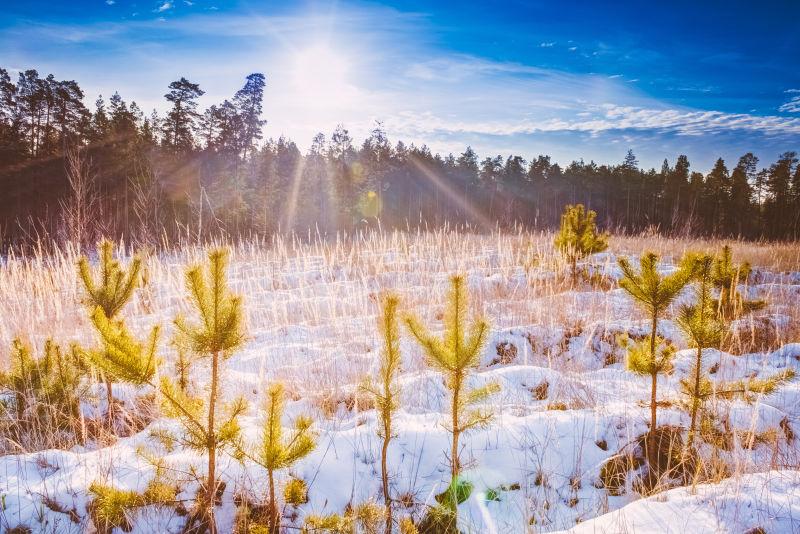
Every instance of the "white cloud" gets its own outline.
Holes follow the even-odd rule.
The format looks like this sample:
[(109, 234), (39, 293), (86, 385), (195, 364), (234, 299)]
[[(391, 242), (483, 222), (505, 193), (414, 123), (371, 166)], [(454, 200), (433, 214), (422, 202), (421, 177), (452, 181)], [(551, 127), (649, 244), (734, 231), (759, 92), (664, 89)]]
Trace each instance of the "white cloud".
[(549, 48), (554, 46), (555, 44), (555, 42), (541, 42), (540, 45), (540, 47), (545, 48)]
[(115, 4), (115, 0), (105, 0), (105, 3), (110, 6), (114, 5)]
[[(800, 113), (800, 96), (794, 96), (788, 101), (781, 105), (778, 110), (782, 112), (796, 113)], [(800, 92), (800, 91), (796, 90), (790, 90), (786, 93), (791, 93)]]
[(158, 7), (154, 10), (154, 12), (161, 13), (173, 8), (173, 4), (169, 1), (165, 1)]
[(650, 131), (688, 136), (699, 136), (739, 131), (776, 135), (800, 135), (800, 119), (771, 116), (761, 116), (746, 114), (734, 114), (715, 111), (696, 111), (676, 109), (657, 109), (609, 104), (598, 106), (588, 106), (589, 111), (576, 112), (574, 118), (524, 119), (515, 121), (503, 120), (448, 120), (429, 112), (423, 113), (403, 112), (397, 115), (396, 122), (403, 129), (419, 134), (440, 132), (499, 136), (557, 132), (582, 132), (595, 135), (605, 132), (623, 130)]

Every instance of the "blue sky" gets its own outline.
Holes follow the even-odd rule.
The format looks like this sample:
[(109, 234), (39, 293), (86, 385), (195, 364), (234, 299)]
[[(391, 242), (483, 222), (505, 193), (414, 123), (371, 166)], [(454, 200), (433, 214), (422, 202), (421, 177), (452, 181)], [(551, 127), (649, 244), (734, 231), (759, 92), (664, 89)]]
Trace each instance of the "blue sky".
[(578, 158), (615, 163), (632, 147), (643, 165), (658, 167), (665, 156), (672, 162), (680, 153), (688, 154), (695, 170), (707, 170), (720, 155), (732, 166), (742, 153), (752, 150), (767, 164), (783, 151), (800, 149), (800, 2), (664, 2), (660, 8), (644, 2), (452, 2), (272, 2), (202, 0), (75, 0), (68, 2), (29, 0), (4, 6), (0, 16), (0, 65), (9, 69), (37, 68), (42, 73), (79, 81), (90, 105), (99, 93), (107, 97), (116, 90), (145, 109), (165, 109), (164, 92), (171, 81), (185, 75), (208, 92), (200, 101), (205, 106), (231, 96), (249, 72), (264, 72), (268, 82), (265, 102), (266, 136), (288, 135), (306, 148), (317, 131), (328, 133), (340, 122), (359, 140), (380, 120), (392, 139), (427, 144), (435, 151), (460, 152), (469, 143), (482, 155), (518, 153), (529, 158), (544, 152), (563, 164)]

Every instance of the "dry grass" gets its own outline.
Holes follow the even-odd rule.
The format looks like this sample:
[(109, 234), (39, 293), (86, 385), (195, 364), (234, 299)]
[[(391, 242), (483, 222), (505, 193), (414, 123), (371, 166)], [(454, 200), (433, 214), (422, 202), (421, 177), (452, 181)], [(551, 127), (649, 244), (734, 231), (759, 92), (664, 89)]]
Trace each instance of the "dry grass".
[[(531, 325), (561, 333), (560, 349), (535, 364), (559, 370), (566, 379), (557, 386), (544, 381), (531, 384), (531, 402), (542, 400), (540, 411), (591, 410), (601, 413), (608, 409), (580, 379), (581, 365), (558, 357), (579, 334), (609, 344), (615, 337), (603, 325), (621, 318), (642, 318), (640, 312), (626, 299), (610, 300), (605, 292), (616, 287), (610, 279), (596, 279), (598, 292), (589, 282), (574, 292), (560, 275), (566, 268), (552, 246), (552, 233), (500, 233), (484, 235), (441, 231), (425, 233), (376, 232), (308, 242), (289, 237), (277, 237), (268, 242), (246, 242), (232, 246), (230, 283), (244, 298), (251, 343), (227, 363), (226, 391), (250, 391), (254, 400), (265, 378), (284, 380), (294, 400), (306, 398), (317, 416), (332, 421), (370, 408), (353, 387), (369, 372), (376, 357), (377, 296), (387, 289), (399, 293), (404, 309), (412, 309), (427, 323), (439, 324), (449, 274), (468, 272), (473, 308), (490, 318), (494, 330)], [(12, 338), (21, 336), (40, 348), (49, 335), (61, 342), (76, 341), (90, 345), (95, 342), (83, 307), (76, 270), (78, 251), (68, 248), (22, 258), (10, 255), (0, 267), (0, 305), (5, 312), (0, 324), (0, 368), (6, 365)], [(121, 313), (138, 334), (158, 322), (169, 328), (170, 319), (185, 307), (183, 280), (185, 265), (204, 259), (204, 247), (188, 246), (181, 250), (145, 258), (146, 283)], [(797, 305), (797, 286), (770, 282), (761, 287), (769, 306), (765, 313), (785, 316), (780, 324), (756, 317), (745, 319), (722, 348), (735, 354), (769, 350), (800, 338), (800, 309)], [(647, 235), (611, 237), (609, 252), (637, 255), (651, 249), (674, 261), (689, 250), (719, 251), (722, 240), (675, 239)], [(735, 261), (749, 261), (754, 267), (775, 273), (800, 270), (800, 245), (732, 242)], [(418, 348), (403, 345), (405, 374), (426, 369)], [(527, 351), (499, 348), (499, 363), (529, 363)], [(744, 443), (769, 445), (781, 437), (754, 432), (736, 437)], [(539, 453), (555, 443), (553, 436), (534, 436)], [(26, 445), (28, 450), (59, 445), (43, 430), (43, 443)], [(538, 473), (539, 479), (576, 478), (575, 473)], [(704, 470), (710, 479), (724, 471), (716, 459)], [(161, 345), (169, 370), (176, 356), (172, 348)], [(797, 459), (774, 457), (771, 461), (778, 466)], [(546, 508), (536, 513), (547, 516)]]

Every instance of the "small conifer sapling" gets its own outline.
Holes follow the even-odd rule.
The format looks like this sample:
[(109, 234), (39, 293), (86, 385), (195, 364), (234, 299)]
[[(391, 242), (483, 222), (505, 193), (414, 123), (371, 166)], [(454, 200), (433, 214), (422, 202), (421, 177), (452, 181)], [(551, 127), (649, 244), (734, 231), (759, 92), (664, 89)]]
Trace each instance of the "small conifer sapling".
[(569, 264), (571, 269), (572, 283), (576, 284), (578, 280), (578, 272), (577, 261), (596, 253), (606, 250), (608, 243), (608, 233), (599, 233), (596, 224), (596, 212), (592, 210), (587, 211), (581, 203), (576, 205), (567, 205), (561, 217), (560, 228), (554, 242), (556, 248), (564, 257)]
[[(84, 288), (85, 296), (84, 301), (91, 315), (99, 307), (109, 320), (115, 319), (121, 310), (131, 298), (135, 289), (139, 284), (142, 264), (140, 258), (134, 257), (127, 270), (123, 269), (118, 260), (114, 259), (114, 245), (110, 240), (104, 239), (97, 244), (99, 267), (93, 271), (86, 256), (80, 258), (78, 265), (78, 272)], [(114, 410), (112, 381), (110, 376), (105, 376), (109, 428), (113, 428), (114, 422)]]
[(385, 534), (392, 534), (392, 500), (389, 487), (388, 454), (390, 442), (393, 437), (392, 418), (399, 405), (400, 392), (396, 382), (400, 368), (401, 358), (399, 345), (400, 341), (398, 322), (398, 314), (399, 298), (395, 295), (386, 295), (382, 301), (382, 310), (379, 320), (379, 329), (382, 339), (381, 366), (378, 373), (377, 380), (368, 380), (363, 388), (372, 396), (380, 423), (377, 435), (382, 439), (381, 458), (381, 474), (386, 518), (385, 523)]
[[(208, 253), (209, 264), (206, 274), (199, 265), (188, 269), (186, 275), (186, 287), (200, 320), (195, 324), (188, 323), (180, 316), (176, 318), (175, 323), (178, 334), (195, 354), (209, 357), (211, 361), (211, 371), (208, 396), (205, 403), (200, 399), (191, 399), (169, 380), (162, 377), (161, 390), (168, 397), (178, 402), (170, 402), (189, 431), (190, 444), (204, 451), (208, 457), (208, 471), (201, 505), (200, 516), (203, 526), (213, 534), (217, 532), (214, 511), (217, 488), (216, 463), (218, 449), (224, 446), (234, 445), (240, 433), (237, 417), (247, 408), (244, 400), (239, 398), (227, 404), (221, 418), (217, 418), (218, 389), (220, 382), (220, 362), (242, 344), (245, 336), (244, 332), (242, 299), (228, 290), (226, 271), (228, 263), (228, 252), (224, 249), (215, 249)], [(205, 415), (204, 424), (197, 420)], [(178, 407), (184, 400), (188, 404)], [(201, 411), (204, 405), (206, 414)]]
[(288, 468), (312, 452), (316, 446), (315, 439), (315, 434), (311, 428), (313, 422), (309, 417), (301, 416), (295, 419), (293, 432), (289, 436), (284, 436), (282, 417), (284, 412), (285, 398), (284, 386), (278, 382), (268, 388), (266, 407), (266, 419), (261, 442), (255, 454), (249, 456), (266, 469), (268, 474), (269, 496), (269, 505), (267, 521), (269, 534), (279, 534), (281, 525), (279, 509), (277, 503), (275, 487), (275, 472)]
[(690, 425), (686, 449), (687, 453), (691, 451), (697, 424), (697, 415), (702, 402), (709, 396), (711, 388), (710, 383), (707, 378), (703, 376), (702, 365), (702, 352), (704, 348), (714, 347), (719, 344), (723, 331), (723, 326), (717, 318), (715, 304), (712, 294), (713, 282), (713, 267), (714, 259), (710, 255), (704, 254), (693, 258), (696, 287), (696, 299), (694, 304), (682, 306), (676, 321), (690, 342), (696, 349), (696, 357), (689, 376), (681, 382), (683, 392), (690, 397)]
[(619, 284), (647, 312), (650, 323), (649, 347), (644, 346), (640, 343), (624, 343), (628, 351), (626, 367), (633, 372), (651, 376), (651, 410), (650, 435), (655, 436), (657, 420), (657, 379), (658, 375), (669, 371), (675, 351), (674, 347), (666, 343), (657, 333), (659, 319), (693, 276), (692, 266), (685, 262), (672, 274), (661, 276), (658, 271), (659, 256), (649, 251), (640, 258), (640, 269), (637, 273), (627, 259), (621, 256), (618, 261), (623, 274)]
[[(31, 348), (18, 338), (13, 341), (10, 356), (10, 367), (8, 371), (0, 373), (0, 390), (7, 390), (11, 395), (14, 415), (10, 417), (18, 430), (17, 441), (22, 441), (25, 435), (32, 431), (52, 434), (54, 429), (64, 428), (73, 432), (77, 430), (82, 382), (85, 372), (84, 362), (76, 345), (67, 352), (51, 339), (46, 340), (42, 355), (35, 356)], [(6, 406), (0, 402), (0, 410)]]
[(158, 328), (154, 328), (147, 342), (140, 343), (130, 334), (122, 321), (110, 321), (101, 309), (96, 309), (91, 318), (105, 345), (101, 351), (86, 353), (106, 375), (137, 385), (149, 385), (160, 393), (165, 415), (177, 418), (186, 431), (184, 436), (174, 436), (168, 431), (159, 432), (161, 438), (179, 442), (190, 448), (208, 454), (208, 470), (195, 515), (187, 521), (187, 529), (199, 522), (200, 531), (217, 532), (214, 509), (217, 492), (216, 461), (217, 452), (225, 448), (239, 448), (240, 429), (237, 418), (246, 410), (246, 402), (240, 397), (222, 405), (221, 411), (217, 405), (217, 390), (219, 386), (219, 360), (241, 344), (244, 338), (242, 320), (241, 300), (228, 292), (225, 275), (226, 255), (225, 250), (214, 250), (209, 255), (210, 264), (207, 282), (199, 266), (187, 270), (187, 287), (200, 317), (200, 325), (187, 324), (180, 316), (176, 320), (176, 326), (184, 344), (201, 356), (209, 356), (213, 362), (208, 399), (195, 396), (166, 376), (160, 376), (160, 382), (156, 383), (155, 373), (158, 362), (156, 355)]
[(453, 529), (457, 521), (456, 502), (461, 502), (456, 493), (465, 487), (460, 478), (461, 466), (459, 458), (459, 438), (465, 432), (488, 424), (492, 417), (491, 411), (474, 407), (499, 390), (499, 385), (492, 383), (473, 389), (468, 389), (467, 380), (471, 372), (478, 367), (481, 353), (489, 336), (489, 323), (483, 318), (475, 319), (471, 325), (467, 325), (468, 299), (465, 277), (459, 275), (451, 277), (451, 286), (447, 301), (444, 320), (445, 330), (441, 338), (433, 336), (412, 314), (406, 317), (405, 322), (411, 333), (423, 348), (428, 365), (442, 373), (451, 396), (451, 422), (446, 426), (451, 435), (450, 461), (451, 465), (451, 483), (444, 501), (451, 505), (447, 509), (449, 528)]
[(739, 292), (737, 286), (749, 278), (751, 271), (751, 266), (747, 262), (737, 265), (732, 262), (732, 248), (728, 245), (724, 245), (719, 255), (715, 258), (713, 270), (713, 285), (719, 292), (719, 298), (718, 315), (724, 320), (729, 321), (745, 314), (761, 309), (767, 304), (760, 300), (747, 300)]

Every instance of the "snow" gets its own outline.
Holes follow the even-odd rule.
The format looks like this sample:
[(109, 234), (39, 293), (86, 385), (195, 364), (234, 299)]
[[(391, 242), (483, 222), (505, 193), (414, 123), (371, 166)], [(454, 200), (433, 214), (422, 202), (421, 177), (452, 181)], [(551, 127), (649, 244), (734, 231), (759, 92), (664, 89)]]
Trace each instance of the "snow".
[(666, 534), (683, 534), (691, 532), (769, 532), (795, 532), (800, 522), (800, 471), (775, 470), (769, 472), (749, 474), (723, 481), (717, 484), (702, 484), (694, 488), (677, 488), (656, 496), (631, 503), (615, 511), (582, 523), (568, 531), (574, 534), (591, 534), (632, 532), (656, 532)]
[[(313, 415), (319, 436), (318, 448), (290, 470), (309, 484), (309, 500), (299, 514), (341, 512), (349, 505), (380, 498), (380, 444), (375, 413), (360, 405), (358, 383), (377, 368), (380, 343), (375, 326), (378, 295), (387, 288), (401, 292), (404, 307), (419, 314), (436, 331), (449, 272), (464, 271), (476, 305), (494, 324), (477, 373), (468, 380), (471, 387), (496, 382), (502, 389), (485, 403), (496, 414), (491, 425), (463, 436), (462, 462), (476, 490), (458, 511), (461, 530), (473, 532), (648, 532), (740, 532), (759, 526), (767, 532), (792, 532), (800, 520), (800, 474), (779, 467), (800, 454), (798, 438), (786, 439), (781, 424), (800, 436), (800, 384), (793, 382), (751, 404), (741, 401), (721, 401), (714, 407), (735, 432), (778, 432), (776, 444), (738, 445), (722, 455), (736, 470), (733, 478), (692, 488), (678, 488), (644, 499), (630, 489), (620, 496), (609, 495), (599, 482), (600, 466), (647, 431), (650, 379), (626, 372), (616, 338), (618, 334), (645, 335), (648, 326), (622, 289), (565, 291), (544, 295), (535, 289), (553, 277), (546, 268), (527, 270), (512, 264), (489, 241), (457, 267), (429, 252), (399, 249), (345, 262), (308, 254), (281, 262), (239, 252), (231, 269), (231, 287), (245, 296), (249, 330), (248, 343), (225, 362), (223, 397), (245, 396), (251, 405), (241, 422), (246, 440), (255, 443), (261, 433), (264, 384), (277, 378), (289, 384), (286, 423), (301, 412)], [(143, 490), (155, 471), (142, 454), (156, 455), (176, 470), (204, 472), (204, 458), (191, 450), (166, 448), (150, 435), (158, 427), (181, 432), (175, 421), (161, 418), (137, 434), (119, 439), (113, 446), (52, 450), (0, 457), (0, 530), (24, 523), (36, 532), (83, 532), (86, 528), (87, 489), (94, 480), (126, 489)], [(441, 376), (425, 367), (420, 348), (403, 332), (402, 407), (395, 418), (396, 436), (388, 450), (393, 492), (430, 505), (449, 482), (449, 436), (444, 425), (449, 402)], [(705, 369), (716, 367), (712, 382), (769, 376), (782, 369), (800, 367), (800, 343), (790, 343), (770, 352), (736, 355), (709, 348), (703, 351)], [(181, 299), (180, 273), (185, 257), (163, 258), (152, 294), (157, 304), (149, 315), (136, 303), (129, 321), (139, 333), (155, 322), (168, 326), (176, 311), (187, 309)], [(222, 455), (219, 469), (227, 486), (217, 517), (221, 533), (231, 530), (235, 514), (233, 494), (244, 491), (257, 498), (265, 494), (265, 475), (258, 466)], [(685, 378), (695, 355), (673, 321), (664, 319), (658, 332), (678, 346), (674, 374), (658, 377), (659, 399), (678, 400), (680, 379)], [(149, 508), (134, 513), (134, 532), (180, 532), (182, 519), (169, 510)], [(779, 284), (800, 284), (799, 273), (773, 273), (759, 269), (757, 293), (780, 291)], [(659, 409), (659, 424), (688, 426), (688, 415), (676, 403)], [(620, 277), (615, 254), (607, 253), (592, 258), (597, 271), (613, 279)], [(104, 387), (94, 386), (94, 400), (81, 407), (87, 417), (103, 413)], [(131, 406), (140, 390), (116, 383), (115, 397)], [(789, 324), (770, 306), (759, 314), (781, 328)], [(200, 386), (208, 379), (202, 361), (194, 366), (192, 380)], [(186, 481), (180, 497), (190, 501), (198, 485)], [(45, 501), (77, 513), (77, 523)], [(510, 347), (510, 361), (500, 361), (499, 346)], [(498, 500), (486, 500), (487, 492), (501, 488)], [(166, 373), (174, 356), (165, 346)]]

